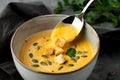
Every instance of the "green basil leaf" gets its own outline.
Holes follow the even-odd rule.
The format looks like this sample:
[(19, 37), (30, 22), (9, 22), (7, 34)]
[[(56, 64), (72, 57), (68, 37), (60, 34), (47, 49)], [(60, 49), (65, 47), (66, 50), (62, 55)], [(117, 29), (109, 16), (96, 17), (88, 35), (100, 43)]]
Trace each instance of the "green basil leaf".
[(66, 54), (70, 57), (75, 57), (76, 51), (76, 49), (72, 48), (70, 48), (68, 49)]
[(76, 0), (77, 4), (82, 4), (83, 6), (83, 3), (87, 0)]
[(70, 5), (69, 0), (63, 0), (64, 2), (64, 6), (69, 6)]
[(115, 27), (118, 26), (118, 17), (111, 13), (108, 13), (109, 17), (110, 18), (112, 22)]
[(91, 11), (89, 12), (88, 12), (86, 16), (88, 17), (86, 19), (88, 23), (92, 24), (96, 15), (96, 13), (92, 11)]
[(59, 7), (58, 6), (55, 10), (54, 8), (54, 13), (57, 14), (63, 11), (63, 8)]
[(58, 6), (61, 8), (63, 8), (63, 6), (62, 2), (58, 1)]
[(120, 1), (118, 0), (108, 0), (111, 7), (118, 8), (120, 8)]

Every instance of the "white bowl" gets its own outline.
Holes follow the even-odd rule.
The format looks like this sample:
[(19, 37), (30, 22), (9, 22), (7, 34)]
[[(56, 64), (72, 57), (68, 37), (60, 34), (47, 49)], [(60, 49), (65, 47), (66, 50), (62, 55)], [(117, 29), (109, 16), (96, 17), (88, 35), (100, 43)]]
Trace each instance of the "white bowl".
[(53, 15), (49, 15), (39, 16), (34, 18), (26, 22), (19, 27), (14, 34), (11, 41), (11, 50), (13, 59), (16, 67), (18, 71), (23, 78), (25, 80), (86, 80), (92, 71), (94, 67), (97, 60), (99, 48), (99, 38), (97, 34), (93, 28), (89, 25), (86, 22), (84, 29), (84, 33), (83, 35), (89, 40), (92, 45), (93, 50), (95, 55), (94, 57), (88, 64), (81, 68), (75, 71), (70, 72), (66, 73), (58, 74), (54, 74), (39, 72), (34, 71), (28, 68), (27, 66), (20, 62), (20, 60), (18, 58), (18, 53), (19, 55), (18, 51), (20, 47), (19, 47), (22, 42), (29, 36), (32, 34), (43, 30), (55, 28), (53, 27), (61, 20), (68, 16), (69, 15), (59, 15), (51, 14)]

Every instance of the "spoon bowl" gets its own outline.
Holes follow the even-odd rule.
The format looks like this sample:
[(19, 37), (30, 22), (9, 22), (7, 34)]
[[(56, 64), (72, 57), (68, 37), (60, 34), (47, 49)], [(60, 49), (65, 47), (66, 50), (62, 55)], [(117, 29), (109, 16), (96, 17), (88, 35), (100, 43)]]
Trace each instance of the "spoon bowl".
[(66, 24), (70, 24), (74, 26), (72, 27), (75, 27), (78, 31), (76, 35), (75, 34), (75, 38), (80, 32), (81, 31), (84, 24), (84, 20), (82, 16), (81, 19), (77, 17), (73, 16), (70, 16), (66, 18), (61, 21)]
[[(73, 35), (69, 34), (68, 36), (68, 33), (67, 34), (67, 36), (62, 36), (62, 37), (67, 39), (68, 41), (66, 42), (71, 42), (72, 41), (77, 37), (75, 36), (79, 36), (78, 35), (81, 31), (84, 25), (84, 21), (85, 21), (83, 17), (85, 12), (90, 5), (94, 0), (90, 0), (84, 8), (81, 13), (77, 16), (69, 16), (64, 19), (57, 24), (54, 30), (53, 34), (52, 33), (53, 36), (56, 35), (54, 32), (58, 32), (56, 31), (55, 31), (57, 27), (58, 29), (59, 25), (59, 24), (63, 23), (64, 24), (68, 24), (73, 25), (71, 26), (77, 29), (75, 34), (74, 30), (73, 32), (73, 30), (72, 28), (70, 32), (74, 34)], [(59, 34), (65, 35), (66, 33), (61, 33), (59, 32)], [(57, 30), (60, 31), (61, 29), (60, 27), (59, 30)], [(67, 30), (63, 29), (67, 32), (67, 31), (69, 30)], [(72, 37), (72, 38), (71, 39), (71, 37)]]

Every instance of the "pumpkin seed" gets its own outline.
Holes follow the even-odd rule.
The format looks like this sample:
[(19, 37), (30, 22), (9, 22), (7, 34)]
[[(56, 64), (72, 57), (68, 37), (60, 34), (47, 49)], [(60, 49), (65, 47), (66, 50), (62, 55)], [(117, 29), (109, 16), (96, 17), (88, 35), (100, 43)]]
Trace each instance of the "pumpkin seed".
[(86, 58), (87, 56), (88, 55), (83, 55), (80, 57)]
[(74, 58), (72, 58), (70, 59), (74, 62), (76, 62), (78, 61)]
[(46, 59), (49, 57), (46, 55), (42, 55), (40, 56)]
[(83, 52), (79, 50), (80, 51), (77, 51), (78, 54), (82, 54)]
[(83, 53), (88, 53), (88, 51), (83, 51)]
[(52, 62), (48, 60), (47, 59), (47, 63), (50, 65), (52, 65)]
[(68, 64), (69, 67), (73, 67), (75, 65), (73, 64)]
[(80, 58), (80, 56), (76, 56), (76, 60), (79, 60)]
[(42, 47), (39, 46), (37, 46), (37, 50), (38, 50)]
[(31, 66), (35, 67), (39, 67), (39, 65), (38, 64), (34, 64)]
[(59, 70), (63, 69), (63, 66), (61, 66), (57, 69)]
[(45, 62), (41, 61), (40, 64), (44, 66), (45, 66), (49, 65)]
[(38, 63), (38, 60), (36, 59), (32, 59), (33, 64), (34, 63)]
[(29, 57), (32, 58), (33, 58), (33, 53), (29, 53)]
[(39, 44), (36, 42), (32, 44), (34, 45), (32, 46), (37, 46)]

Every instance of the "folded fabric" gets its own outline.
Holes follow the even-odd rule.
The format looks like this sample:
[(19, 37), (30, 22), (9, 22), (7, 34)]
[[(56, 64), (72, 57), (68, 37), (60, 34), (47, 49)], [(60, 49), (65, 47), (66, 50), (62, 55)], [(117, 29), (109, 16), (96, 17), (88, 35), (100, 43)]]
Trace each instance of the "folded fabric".
[(11, 37), (14, 32), (19, 25), (28, 20), (32, 18), (37, 16), (49, 14), (51, 13), (43, 3), (39, 2), (25, 3), (12, 2), (10, 3), (9, 3), (0, 15), (0, 80), (22, 80), (22, 79), (14, 66), (12, 59), (10, 48), (10, 43)]
[(0, 63), (2, 63), (2, 62), (11, 60), (11, 55), (10, 51), (11, 53), (9, 46), (10, 46), (10, 42), (11, 36), (16, 29), (19, 25), (27, 20), (37, 16), (48, 14), (50, 14), (50, 12), (41, 2), (31, 3), (23, 3), (11, 2), (13, 3), (9, 3), (2, 13), (0, 15), (0, 54), (1, 52), (0, 57)]
[(15, 67), (13, 62), (12, 61), (8, 61), (10, 62), (7, 62), (0, 64), (0, 80), (24, 80), (22, 78), (17, 71)]

